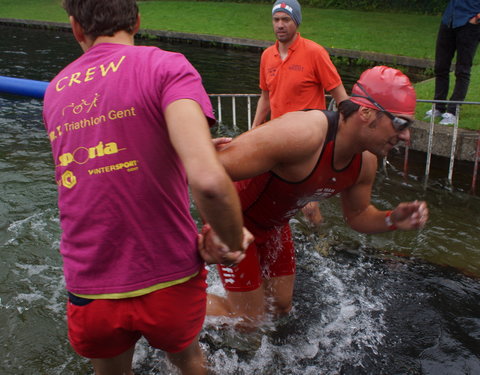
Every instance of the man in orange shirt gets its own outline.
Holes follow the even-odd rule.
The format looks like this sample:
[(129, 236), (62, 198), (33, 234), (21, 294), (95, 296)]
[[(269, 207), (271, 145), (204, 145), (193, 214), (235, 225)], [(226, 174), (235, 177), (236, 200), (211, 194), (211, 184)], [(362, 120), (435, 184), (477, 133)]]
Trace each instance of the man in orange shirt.
[[(277, 40), (275, 44), (264, 51), (261, 58), (260, 69), (260, 83), (261, 93), (252, 127), (265, 123), (268, 115), (273, 119), (288, 112), (306, 109), (326, 109), (325, 96), (325, 90), (331, 94), (336, 103), (349, 99), (340, 77), (327, 52), (323, 47), (312, 41), (301, 37), (297, 30), (302, 20), (301, 7), (297, 0), (276, 0), (272, 10), (272, 20), (274, 32)], [(318, 207), (318, 202), (311, 202), (302, 210), (311, 223), (318, 224), (323, 220)]]

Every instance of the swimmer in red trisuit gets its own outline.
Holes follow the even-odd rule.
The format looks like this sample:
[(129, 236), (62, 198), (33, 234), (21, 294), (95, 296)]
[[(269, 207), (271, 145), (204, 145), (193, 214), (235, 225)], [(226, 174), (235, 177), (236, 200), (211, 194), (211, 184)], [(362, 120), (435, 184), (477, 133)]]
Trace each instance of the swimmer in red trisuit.
[[(408, 141), (416, 103), (416, 94), (407, 76), (398, 70), (383, 66), (377, 66), (364, 72), (353, 88), (351, 98), (340, 103), (338, 112), (315, 110), (291, 112), (243, 134), (219, 147), (219, 158), (236, 184), (241, 200), (245, 225), (256, 238), (246, 252), (246, 258), (235, 266), (218, 266), (219, 272), (227, 294), (225, 298), (209, 294), (207, 315), (238, 317), (248, 326), (257, 326), (268, 311), (283, 315), (291, 310), (295, 273), (295, 255), (289, 221), (301, 207), (310, 201), (324, 199), (340, 193), (345, 222), (354, 230), (365, 233), (374, 233), (423, 228), (428, 218), (427, 203), (418, 201), (402, 203), (392, 210), (379, 210), (371, 204), (371, 193), (377, 171), (377, 157), (383, 158), (400, 141)], [(204, 252), (215, 252), (215, 247), (200, 248)]]

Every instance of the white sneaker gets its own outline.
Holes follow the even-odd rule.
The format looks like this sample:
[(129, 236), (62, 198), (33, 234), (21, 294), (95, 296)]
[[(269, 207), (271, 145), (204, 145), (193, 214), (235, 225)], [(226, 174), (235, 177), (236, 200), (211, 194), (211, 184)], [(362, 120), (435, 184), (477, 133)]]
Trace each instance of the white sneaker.
[(447, 112), (442, 115), (442, 119), (439, 123), (439, 124), (444, 125), (454, 125), (457, 121), (457, 120), (456, 116), (450, 113)]
[(425, 119), (430, 119), (432, 117), (432, 113), (434, 113), (434, 116), (435, 118), (442, 117), (442, 113), (438, 110), (437, 109), (433, 112), (432, 110), (427, 111), (425, 115)]

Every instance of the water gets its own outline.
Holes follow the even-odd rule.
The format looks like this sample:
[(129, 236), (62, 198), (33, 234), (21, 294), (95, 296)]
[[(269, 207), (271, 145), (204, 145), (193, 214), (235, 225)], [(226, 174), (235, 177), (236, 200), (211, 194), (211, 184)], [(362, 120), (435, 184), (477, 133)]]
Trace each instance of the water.
[[(276, 324), (267, 325), (261, 333), (252, 337), (240, 336), (230, 331), (217, 329), (218, 321), (209, 319), (200, 339), (213, 369), (220, 375), (283, 374), (480, 374), (480, 252), (478, 244), (480, 199), (459, 188), (447, 188), (441, 177), (432, 181), (425, 190), (413, 163), (408, 180), (403, 179), (400, 158), (393, 157), (386, 173), (380, 172), (373, 193), (373, 203), (382, 208), (392, 208), (401, 201), (423, 199), (429, 203), (431, 219), (426, 229), (419, 232), (395, 232), (373, 236), (357, 234), (345, 226), (339, 213), (340, 205), (337, 197), (320, 203), (326, 222), (318, 232), (308, 228), (299, 216), (293, 224), (298, 256), (298, 276), (296, 282), (293, 313)], [(34, 374), (65, 375), (92, 374), (89, 364), (70, 349), (66, 335), (64, 285), (58, 248), (60, 235), (52, 159), (41, 116), (42, 102), (34, 99), (3, 95), (0, 99), (0, 335), (0, 373), (5, 375)], [(81, 53), (69, 34), (61, 32), (0, 27), (0, 74), (48, 81), (66, 64)], [(228, 51), (162, 43), (163, 48), (183, 52), (202, 73), (208, 92), (257, 92), (258, 54), (244, 51)], [(151, 349), (142, 340), (137, 346), (134, 362), (136, 374), (175, 374), (162, 353)], [(215, 293), (223, 292), (215, 271), (209, 274), (209, 290)]]

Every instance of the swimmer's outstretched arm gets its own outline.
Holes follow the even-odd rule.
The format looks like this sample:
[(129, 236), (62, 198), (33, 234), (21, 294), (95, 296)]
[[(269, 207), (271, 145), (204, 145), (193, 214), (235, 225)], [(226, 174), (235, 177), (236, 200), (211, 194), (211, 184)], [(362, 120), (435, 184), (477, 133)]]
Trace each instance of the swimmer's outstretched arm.
[(385, 232), (397, 229), (404, 230), (409, 230), (420, 229), (424, 227), (429, 217), (429, 213), (427, 205), (425, 201), (401, 202), (394, 210), (380, 210), (371, 204), (371, 192), (375, 177), (377, 162), (376, 156), (364, 151), (362, 170), (358, 180), (355, 185), (341, 193), (343, 213), (345, 220), (350, 227), (358, 232), (367, 233), (376, 233)]

